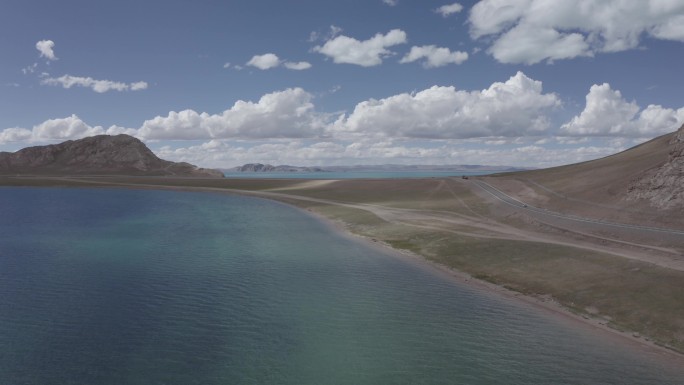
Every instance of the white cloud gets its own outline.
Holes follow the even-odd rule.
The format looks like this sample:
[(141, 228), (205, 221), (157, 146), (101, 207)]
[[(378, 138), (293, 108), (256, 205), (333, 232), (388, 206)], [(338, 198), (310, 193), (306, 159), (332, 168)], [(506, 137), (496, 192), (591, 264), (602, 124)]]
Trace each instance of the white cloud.
[(46, 85), (62, 86), (64, 88), (69, 88), (76, 86), (89, 88), (98, 93), (103, 93), (114, 90), (117, 91), (126, 91), (130, 90), (134, 91), (147, 89), (148, 85), (146, 82), (142, 81), (128, 84), (126, 83), (107, 80), (99, 80), (88, 77), (81, 77), (68, 75), (64, 75), (58, 78), (45, 78), (41, 80), (41, 84)]
[(539, 144), (520, 143), (516, 144), (499, 141), (463, 140), (410, 142), (390, 139), (380, 140), (336, 141), (318, 141), (312, 142), (297, 140), (260, 142), (244, 141), (236, 142), (216, 140), (211, 140), (201, 144), (178, 148), (165, 146), (154, 152), (162, 158), (177, 161), (183, 161), (208, 167), (229, 167), (254, 162), (308, 166), (369, 164), (472, 164), (547, 167), (579, 162), (603, 157), (625, 149), (623, 142), (599, 142), (593, 145), (561, 148)]
[(184, 161), (211, 167), (222, 167), (239, 165), (257, 161), (265, 163), (278, 164), (309, 165), (358, 164), (405, 163), (412, 164), (428, 162), (448, 162), (453, 149), (444, 145), (434, 148), (407, 145), (389, 140), (383, 141), (362, 141), (354, 142), (320, 141), (311, 143), (299, 140), (260, 142), (240, 142), (240, 143), (212, 140), (201, 144), (182, 148), (162, 147), (158, 152), (160, 157), (177, 161)]
[(112, 126), (105, 130), (102, 126), (91, 126), (81, 120), (77, 115), (73, 114), (65, 118), (50, 119), (32, 127), (32, 129), (20, 128), (10, 128), (0, 131), (0, 144), (21, 141), (42, 143), (78, 139), (90, 136), (105, 134), (111, 135), (122, 134), (135, 135), (138, 131), (131, 128), (127, 128), (116, 126)]
[(313, 66), (308, 62), (304, 61), (300, 62), (286, 62), (283, 64), (287, 69), (294, 70), (304, 70), (309, 69)]
[(471, 36), (475, 39), (488, 36), (493, 42), (488, 51), (498, 62), (532, 64), (540, 62), (574, 58), (580, 56), (592, 56), (598, 53), (622, 51), (638, 47), (643, 36), (667, 40), (684, 41), (684, 2), (677, 0), (584, 0), (579, 3), (574, 0), (482, 0), (472, 7), (469, 18)]
[[(311, 64), (305, 61), (297, 62), (284, 61), (279, 58), (276, 54), (270, 53), (266, 53), (266, 54), (254, 56), (245, 64), (249, 66), (255, 67), (261, 70), (266, 70), (278, 67), (282, 65), (286, 68), (292, 70), (305, 70), (310, 68), (313, 66)], [(227, 68), (225, 64), (223, 68)], [(235, 67), (237, 70), (238, 68), (236, 65)], [(228, 62), (228, 66), (230, 66)]]
[(100, 126), (92, 127), (88, 125), (75, 115), (72, 115), (66, 118), (47, 120), (40, 124), (33, 127), (32, 134), (32, 140), (57, 140), (76, 139), (94, 135), (104, 134), (104, 129)]
[(8, 128), (0, 131), (0, 144), (4, 144), (9, 143), (26, 141), (30, 139), (32, 134), (31, 130), (26, 129), (22, 128), (15, 127), (13, 128)]
[(138, 81), (140, 82), (135, 82), (130, 84), (130, 90), (134, 91), (147, 89), (148, 88), (148, 84), (147, 83), (143, 81)]
[(556, 60), (569, 59), (581, 56), (592, 56), (593, 54), (583, 36), (578, 33), (571, 33), (563, 34), (551, 28), (543, 28), (533, 29), (526, 26), (521, 26), (510, 31), (499, 38), (489, 49), (496, 60), (503, 63), (518, 63), (533, 64), (545, 60), (552, 62)]
[(458, 13), (462, 11), (463, 7), (461, 4), (457, 3), (453, 3), (453, 4), (444, 5), (436, 9), (435, 11), (440, 14), (444, 17), (447, 17), (453, 14)]
[(230, 68), (231, 67), (231, 63), (230, 62), (226, 62), (225, 64), (224, 62), (223, 68), (226, 69)]
[(290, 138), (313, 137), (321, 135), (325, 126), (326, 117), (322, 114), (316, 112), (312, 101), (312, 95), (300, 88), (293, 88), (264, 95), (258, 102), (238, 101), (229, 109), (220, 114), (211, 115), (207, 113), (198, 113), (192, 110), (186, 110), (178, 112), (171, 112), (165, 117), (158, 116), (153, 119), (145, 121), (138, 134), (145, 139), (197, 139), (220, 138)]
[(642, 109), (634, 102), (627, 101), (607, 84), (593, 86), (587, 96), (587, 105), (583, 112), (562, 127), (559, 132), (550, 129), (549, 114), (560, 102), (558, 95), (543, 92), (541, 83), (519, 72), (506, 81), (494, 83), (486, 89), (469, 91), (435, 86), (418, 92), (397, 94), (380, 100), (371, 99), (357, 104), (351, 113), (336, 117), (315, 110), (312, 95), (298, 87), (263, 95), (258, 101), (238, 101), (225, 111), (215, 114), (185, 110), (147, 120), (138, 128), (90, 126), (74, 114), (65, 118), (47, 120), (29, 129), (17, 127), (0, 130), (0, 144), (52, 142), (100, 134), (129, 134), (154, 143), (159, 140), (204, 140), (203, 144), (182, 148), (162, 147), (158, 155), (173, 160), (181, 160), (205, 166), (224, 167), (255, 161), (307, 165), (363, 163), (436, 164), (492, 164), (538, 166), (550, 166), (587, 160), (608, 155), (651, 137), (677, 129), (684, 121), (684, 107), (677, 110), (651, 105)]
[(642, 110), (634, 101), (629, 102), (624, 99), (620, 91), (612, 89), (608, 82), (601, 85), (593, 85), (586, 97), (586, 105), (583, 111), (569, 122), (562, 126), (560, 132), (565, 135), (578, 136), (613, 136), (652, 137), (674, 131), (684, 123), (684, 107), (676, 110), (656, 105), (650, 105)]
[(41, 40), (36, 43), (35, 47), (40, 53), (40, 57), (45, 57), (49, 61), (53, 61), (59, 59), (55, 55), (53, 48), (55, 44), (52, 40)]
[(105, 130), (102, 126), (90, 126), (75, 115), (65, 118), (48, 120), (34, 127), (30, 130), (22, 128), (10, 128), (0, 131), (0, 143), (27, 140), (31, 142), (73, 139), (106, 133), (112, 135), (124, 133), (148, 140), (169, 139), (199, 140), (213, 138), (250, 138), (254, 139), (273, 138), (304, 138), (321, 137), (325, 135), (325, 129), (329, 121), (328, 115), (316, 112), (312, 101), (313, 96), (299, 87), (263, 95), (258, 102), (238, 101), (229, 109), (214, 115), (187, 110), (176, 112), (172, 111), (165, 117), (159, 116), (145, 121), (139, 129), (112, 126)]
[(438, 47), (434, 45), (427, 45), (425, 46), (413, 46), (408, 54), (403, 57), (400, 61), (400, 63), (410, 63), (424, 58), (423, 66), (426, 68), (430, 68), (441, 67), (450, 64), (460, 64), (468, 59), (468, 53), (459, 51), (451, 52), (449, 48)]
[(394, 137), (419, 138), (465, 138), (499, 136), (517, 136), (544, 133), (549, 127), (549, 121), (545, 112), (561, 104), (556, 94), (542, 94), (542, 82), (529, 78), (520, 71), (504, 83), (494, 83), (487, 89), (480, 91), (458, 91), (453, 87), (434, 87), (412, 94), (405, 93), (378, 100), (373, 99), (359, 103), (349, 116), (343, 115), (335, 122), (332, 129), (337, 134), (359, 134), (370, 135), (374, 133)]
[(106, 131), (105, 134), (110, 135), (115, 135), (124, 134), (132, 136), (137, 136), (138, 132), (138, 130), (133, 128), (128, 128), (115, 125), (111, 125)]
[(261, 70), (266, 70), (277, 67), (281, 64), (281, 62), (278, 56), (272, 53), (265, 53), (267, 54), (253, 56), (246, 64), (246, 65), (255, 67)]
[(340, 63), (353, 64), (365, 67), (380, 65), (384, 58), (394, 53), (387, 48), (396, 45), (407, 43), (407, 36), (405, 32), (399, 29), (394, 29), (383, 35), (379, 33), (367, 40), (362, 41), (342, 35), (330, 39), (322, 46), (315, 46), (313, 50), (329, 57), (336, 63)]
[(26, 67), (21, 70), (23, 74), (30, 74), (35, 72), (37, 68), (38, 64), (39, 63), (33, 63), (33, 64)]
[(389, 6), (396, 6), (398, 4), (398, 0), (382, 0), (383, 3)]

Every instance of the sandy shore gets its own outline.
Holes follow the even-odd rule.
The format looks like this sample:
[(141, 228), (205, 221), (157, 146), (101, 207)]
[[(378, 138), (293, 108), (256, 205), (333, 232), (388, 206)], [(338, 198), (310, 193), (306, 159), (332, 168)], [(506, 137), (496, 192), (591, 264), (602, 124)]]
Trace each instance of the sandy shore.
[[(529, 305), (536, 311), (540, 311), (564, 321), (572, 323), (574, 326), (601, 332), (604, 338), (614, 338), (628, 343), (645, 354), (665, 360), (674, 365), (684, 365), (684, 354), (660, 345), (635, 333), (625, 332), (612, 328), (603, 320), (576, 314), (552, 299), (529, 296), (523, 294), (489, 282), (477, 279), (468, 274), (429, 260), (422, 256), (406, 250), (396, 249), (386, 243), (361, 235), (350, 232), (346, 223), (333, 220), (319, 213), (288, 204), (288, 205), (298, 209), (303, 213), (315, 219), (324, 226), (335, 232), (340, 236), (379, 252), (386, 253), (410, 263), (419, 265), (435, 274), (486, 294)], [(243, 195), (255, 196), (250, 194)]]

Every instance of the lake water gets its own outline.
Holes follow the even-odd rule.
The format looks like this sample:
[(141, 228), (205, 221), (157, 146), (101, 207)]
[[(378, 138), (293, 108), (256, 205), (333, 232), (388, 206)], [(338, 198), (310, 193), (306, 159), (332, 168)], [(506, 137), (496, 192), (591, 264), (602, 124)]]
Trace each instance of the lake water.
[(425, 265), (370, 249), (337, 234), (302, 212), (283, 204), (254, 198), (197, 193), (111, 189), (70, 189), (0, 188), (0, 384), (141, 384), (682, 384), (684, 369), (628, 343), (514, 301), (465, 286)]

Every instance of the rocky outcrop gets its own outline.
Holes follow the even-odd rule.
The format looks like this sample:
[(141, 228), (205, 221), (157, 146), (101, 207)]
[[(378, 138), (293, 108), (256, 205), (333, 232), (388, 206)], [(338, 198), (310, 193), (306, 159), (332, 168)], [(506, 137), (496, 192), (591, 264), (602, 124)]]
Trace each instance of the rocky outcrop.
[(647, 171), (630, 186), (627, 198), (630, 200), (647, 200), (654, 208), (663, 209), (684, 208), (684, 124), (672, 137), (668, 144), (670, 148), (668, 160), (663, 165)]
[(0, 174), (61, 175), (130, 175), (204, 177), (219, 178), (224, 176), (220, 171), (200, 168), (185, 162), (180, 163), (163, 160), (159, 158), (139, 140), (128, 135), (99, 135), (78, 140), (68, 141), (58, 144), (25, 148), (14, 153), (0, 152)]

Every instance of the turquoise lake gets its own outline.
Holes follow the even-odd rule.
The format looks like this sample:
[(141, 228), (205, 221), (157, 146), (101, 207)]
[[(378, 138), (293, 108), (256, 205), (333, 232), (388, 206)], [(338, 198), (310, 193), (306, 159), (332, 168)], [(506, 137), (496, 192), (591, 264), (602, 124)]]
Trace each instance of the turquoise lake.
[(102, 189), (0, 188), (0, 384), (81, 384), (88, 385), (111, 384), (467, 384), (683, 384), (684, 367), (619, 339), (519, 302), (467, 286), (425, 264), (375, 250), (340, 235), (295, 208), (263, 199), (204, 193)]

